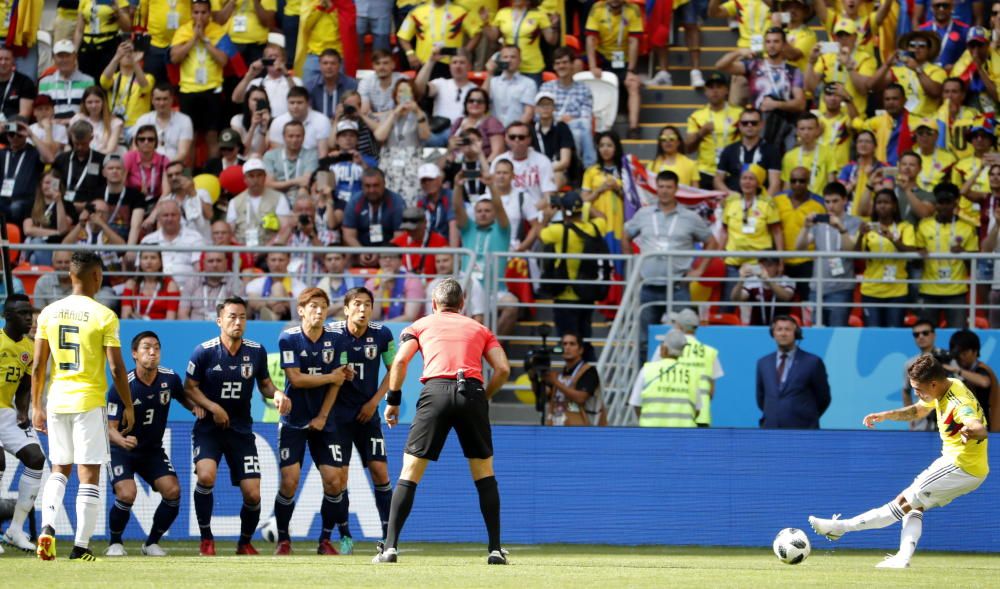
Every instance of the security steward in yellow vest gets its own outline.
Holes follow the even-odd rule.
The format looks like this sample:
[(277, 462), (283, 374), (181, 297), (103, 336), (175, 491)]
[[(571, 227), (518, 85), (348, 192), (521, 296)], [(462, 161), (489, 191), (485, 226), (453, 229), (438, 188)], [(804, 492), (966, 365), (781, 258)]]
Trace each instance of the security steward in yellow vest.
[(685, 308), (679, 312), (670, 316), (673, 326), (684, 332), (688, 343), (679, 359), (681, 364), (689, 365), (702, 371), (703, 388), (701, 395), (700, 410), (696, 418), (696, 422), (699, 427), (711, 427), (711, 402), (714, 395), (715, 380), (723, 376), (722, 368), (718, 358), (718, 349), (696, 340), (695, 333), (700, 324), (700, 320), (696, 312), (689, 308)]
[(696, 418), (699, 412), (705, 386), (701, 377), (702, 371), (692, 366), (678, 361), (688, 343), (684, 333), (676, 328), (668, 332), (661, 346), (661, 359), (645, 363), (632, 391), (629, 403), (633, 406), (638, 417), (640, 427), (697, 427)]

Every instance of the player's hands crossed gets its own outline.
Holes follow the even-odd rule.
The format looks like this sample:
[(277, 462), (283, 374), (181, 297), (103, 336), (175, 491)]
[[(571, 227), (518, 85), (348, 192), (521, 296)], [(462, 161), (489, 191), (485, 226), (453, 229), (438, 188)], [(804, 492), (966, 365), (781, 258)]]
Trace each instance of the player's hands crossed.
[(118, 445), (127, 450), (133, 450), (138, 444), (137, 438), (134, 436), (123, 436), (119, 441)]

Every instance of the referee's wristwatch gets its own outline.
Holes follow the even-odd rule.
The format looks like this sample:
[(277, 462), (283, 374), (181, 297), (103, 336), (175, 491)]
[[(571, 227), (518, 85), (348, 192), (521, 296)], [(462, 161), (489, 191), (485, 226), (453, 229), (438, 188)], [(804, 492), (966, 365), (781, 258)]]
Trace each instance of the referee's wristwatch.
[(392, 406), (399, 406), (401, 403), (401, 398), (402, 394), (401, 390), (391, 390), (387, 392), (386, 401), (387, 405)]

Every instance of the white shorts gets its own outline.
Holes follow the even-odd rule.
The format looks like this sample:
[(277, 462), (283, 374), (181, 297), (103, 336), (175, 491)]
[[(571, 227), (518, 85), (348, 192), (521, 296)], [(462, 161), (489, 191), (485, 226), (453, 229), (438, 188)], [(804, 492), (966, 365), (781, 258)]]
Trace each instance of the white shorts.
[(48, 413), (47, 422), (49, 445), (49, 459), (52, 465), (89, 465), (104, 464), (110, 461), (110, 451), (105, 407), (99, 407), (83, 413)]
[(984, 481), (986, 477), (975, 477), (954, 464), (951, 458), (942, 456), (936, 460), (927, 468), (917, 476), (909, 487), (903, 491), (902, 495), (912, 507), (926, 509), (945, 506), (956, 498), (971, 492), (978, 488)]
[(23, 429), (17, 425), (17, 414), (15, 409), (7, 408), (0, 408), (0, 446), (8, 452), (15, 455), (26, 446), (39, 443), (35, 430), (29, 425), (27, 429)]

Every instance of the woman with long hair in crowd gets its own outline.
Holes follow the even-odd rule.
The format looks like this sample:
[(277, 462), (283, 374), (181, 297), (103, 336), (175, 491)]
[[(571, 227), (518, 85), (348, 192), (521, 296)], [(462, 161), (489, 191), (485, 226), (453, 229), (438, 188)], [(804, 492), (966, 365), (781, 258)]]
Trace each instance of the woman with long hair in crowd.
[(620, 138), (612, 131), (598, 133), (595, 137), (595, 144), (597, 149), (598, 161), (584, 172), (581, 195), (582, 199), (591, 206), (589, 215), (593, 216), (597, 213), (605, 218), (609, 233), (605, 236), (611, 253), (619, 253), (627, 250), (626, 244), (622, 242), (624, 235), (624, 203), (623, 164), (624, 154)]
[(386, 189), (401, 195), (409, 205), (414, 205), (421, 194), (419, 183), (415, 181), (421, 160), (420, 145), (430, 137), (430, 130), (427, 116), (418, 106), (415, 84), (408, 78), (401, 78), (397, 82), (393, 91), (394, 109), (381, 114), (382, 120), (374, 131), (375, 139), (383, 145), (379, 159), (380, 167), (385, 173)]
[(663, 171), (672, 171), (678, 175), (679, 184), (687, 186), (697, 186), (700, 179), (697, 163), (689, 158), (681, 151), (684, 144), (683, 138), (679, 130), (670, 126), (665, 126), (660, 132), (657, 143), (657, 153), (648, 172), (654, 177)]
[(271, 120), (271, 112), (267, 94), (263, 86), (254, 86), (248, 90), (243, 104), (242, 113), (233, 116), (230, 122), (230, 126), (240, 134), (245, 150), (243, 154), (247, 157), (261, 157), (268, 149), (267, 137)]
[(139, 255), (139, 274), (126, 281), (122, 295), (121, 319), (170, 320), (176, 319), (179, 306), (180, 289), (173, 278), (163, 274), (162, 254), (158, 251), (142, 251)]
[[(59, 170), (50, 169), (43, 174), (37, 190), (30, 216), (25, 219), (23, 225), (23, 231), (25, 243), (61, 243), (73, 224), (66, 211), (63, 198), (64, 188)], [(32, 264), (50, 265), (52, 252), (43, 250), (30, 252), (28, 258)]]
[(91, 148), (106, 155), (120, 151), (120, 142), (124, 129), (124, 124), (121, 118), (112, 117), (108, 104), (106, 92), (100, 87), (95, 85), (89, 87), (84, 91), (79, 112), (70, 120), (70, 125), (79, 120), (86, 120), (93, 126), (93, 137), (91, 143)]
[(501, 122), (489, 113), (490, 99), (489, 93), (481, 88), (473, 88), (466, 95), (464, 102), (464, 116), (453, 122), (451, 129), (451, 137), (459, 136), (466, 129), (476, 129), (482, 138), (482, 152), (488, 162), (506, 150), (504, 139), (505, 130)]
[(842, 169), (839, 174), (838, 179), (847, 189), (850, 203), (856, 206), (860, 202), (866, 187), (871, 184), (874, 172), (886, 166), (886, 164), (877, 160), (876, 155), (877, 141), (876, 136), (872, 131), (864, 130), (856, 135), (854, 147), (855, 159)]

